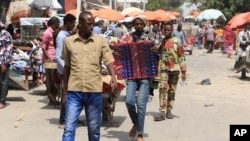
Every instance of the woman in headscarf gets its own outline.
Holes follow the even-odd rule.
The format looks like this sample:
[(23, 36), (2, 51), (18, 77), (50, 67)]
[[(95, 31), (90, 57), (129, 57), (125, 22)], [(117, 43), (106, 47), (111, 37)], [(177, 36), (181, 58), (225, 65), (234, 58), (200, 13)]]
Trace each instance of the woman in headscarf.
[(224, 31), (224, 36), (223, 34), (224, 38), (224, 47), (229, 58), (231, 58), (233, 53), (233, 49), (234, 43), (235, 35), (231, 27), (229, 26), (231, 25), (226, 25)]

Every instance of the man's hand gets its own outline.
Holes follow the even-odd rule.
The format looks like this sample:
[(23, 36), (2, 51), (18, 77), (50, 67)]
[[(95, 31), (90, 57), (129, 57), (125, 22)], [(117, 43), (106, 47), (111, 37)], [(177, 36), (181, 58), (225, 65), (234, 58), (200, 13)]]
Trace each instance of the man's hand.
[(112, 53), (114, 57), (115, 58), (119, 58), (120, 56), (120, 54), (118, 52), (114, 51)]
[(67, 90), (64, 89), (62, 93), (62, 97), (61, 102), (65, 107), (66, 104), (66, 100)]
[(1, 65), (1, 73), (5, 73), (7, 70), (7, 66), (5, 65)]
[(151, 51), (155, 53), (158, 53), (158, 47), (154, 47), (150, 48)]
[(117, 89), (117, 82), (115, 77), (112, 77), (110, 81), (110, 85), (112, 89), (112, 92), (116, 87)]

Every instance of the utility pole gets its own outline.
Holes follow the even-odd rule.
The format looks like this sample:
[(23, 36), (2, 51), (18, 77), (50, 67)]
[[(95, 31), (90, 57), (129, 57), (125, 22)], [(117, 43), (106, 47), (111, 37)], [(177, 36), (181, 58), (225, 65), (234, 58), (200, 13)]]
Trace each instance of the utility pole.
[(127, 4), (126, 0), (124, 0), (124, 5), (123, 9), (124, 9), (128, 6), (125, 5)]
[(109, 0), (109, 3), (110, 9), (114, 9), (112, 7), (112, 0)]
[(117, 10), (117, 0), (114, 0), (114, 10)]

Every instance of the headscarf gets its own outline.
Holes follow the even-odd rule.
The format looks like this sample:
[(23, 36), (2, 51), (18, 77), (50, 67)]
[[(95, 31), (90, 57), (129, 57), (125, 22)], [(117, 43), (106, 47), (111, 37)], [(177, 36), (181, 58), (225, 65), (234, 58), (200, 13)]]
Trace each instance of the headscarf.
[(224, 35), (224, 42), (230, 44), (234, 43), (234, 40), (235, 36), (233, 31), (229, 25), (227, 25), (225, 26)]

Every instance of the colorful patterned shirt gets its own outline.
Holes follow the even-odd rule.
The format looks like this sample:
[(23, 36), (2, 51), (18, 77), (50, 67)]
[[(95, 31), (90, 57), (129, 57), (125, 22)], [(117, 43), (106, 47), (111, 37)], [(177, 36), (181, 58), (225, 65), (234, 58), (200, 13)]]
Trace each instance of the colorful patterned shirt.
[(10, 64), (11, 60), (12, 62), (13, 45), (12, 37), (9, 32), (8, 32), (5, 30), (1, 30), (0, 33), (0, 65), (5, 65)]
[(186, 60), (185, 55), (181, 41), (178, 37), (173, 37), (167, 40), (163, 40), (162, 44), (161, 45), (161, 62), (160, 67), (161, 71), (178, 72), (180, 71), (185, 72), (186, 70)]

